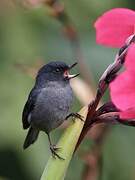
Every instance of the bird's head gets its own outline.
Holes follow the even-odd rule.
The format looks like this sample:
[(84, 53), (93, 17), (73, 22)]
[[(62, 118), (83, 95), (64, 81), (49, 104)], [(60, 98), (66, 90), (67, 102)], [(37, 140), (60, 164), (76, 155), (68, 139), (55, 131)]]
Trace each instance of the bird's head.
[(71, 79), (76, 77), (80, 74), (76, 74), (72, 75), (69, 73), (72, 68), (76, 65), (78, 64), (76, 63), (75, 63), (71, 65), (67, 65), (66, 63), (58, 61), (54, 61), (56, 62), (51, 62), (47, 64), (42, 67), (41, 68), (38, 73), (37, 77), (37, 81), (41, 81), (41, 83), (45, 81), (63, 81), (67, 82)]

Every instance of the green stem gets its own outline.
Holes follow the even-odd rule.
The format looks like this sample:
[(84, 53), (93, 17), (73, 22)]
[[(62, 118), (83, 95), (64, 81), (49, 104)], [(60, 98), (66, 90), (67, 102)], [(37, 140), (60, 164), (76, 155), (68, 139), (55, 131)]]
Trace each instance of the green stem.
[[(84, 122), (79, 119), (75, 119), (75, 122), (73, 123), (67, 128), (62, 136), (59, 141), (57, 145), (57, 146), (61, 148), (58, 153), (65, 160), (61, 160), (57, 158), (55, 159), (51, 156), (49, 159), (47, 164), (42, 175), (41, 180), (63, 180), (66, 174), (67, 169), (72, 157), (77, 142), (81, 132), (84, 125)], [(88, 111), (88, 107), (85, 107), (80, 110), (79, 114), (85, 118), (83, 118), (85, 121)]]

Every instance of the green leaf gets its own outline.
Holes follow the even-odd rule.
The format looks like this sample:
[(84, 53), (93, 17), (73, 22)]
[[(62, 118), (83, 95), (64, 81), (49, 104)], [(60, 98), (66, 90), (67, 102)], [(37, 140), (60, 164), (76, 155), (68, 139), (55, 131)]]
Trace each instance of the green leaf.
[[(61, 160), (57, 158), (56, 159), (51, 156), (46, 166), (42, 175), (41, 180), (63, 180), (66, 174), (67, 169), (72, 157), (77, 142), (81, 132), (84, 125), (84, 122), (77, 118), (76, 117), (75, 122), (74, 122), (67, 128), (62, 136), (59, 141), (57, 145), (57, 146), (61, 148), (58, 153), (65, 160)], [(85, 120), (87, 115), (88, 109), (88, 107), (85, 107), (81, 109), (79, 113), (83, 118)]]

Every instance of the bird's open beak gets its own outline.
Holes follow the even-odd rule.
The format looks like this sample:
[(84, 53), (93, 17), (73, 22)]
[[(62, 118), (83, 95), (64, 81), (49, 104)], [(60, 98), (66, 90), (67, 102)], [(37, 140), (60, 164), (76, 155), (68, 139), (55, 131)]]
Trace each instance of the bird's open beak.
[(80, 73), (76, 74), (72, 74), (74, 75), (69, 74), (69, 72), (73, 67), (77, 65), (77, 62), (69, 66), (68, 71), (67, 69), (64, 73), (64, 77), (70, 80), (71, 79), (77, 77), (79, 74)]

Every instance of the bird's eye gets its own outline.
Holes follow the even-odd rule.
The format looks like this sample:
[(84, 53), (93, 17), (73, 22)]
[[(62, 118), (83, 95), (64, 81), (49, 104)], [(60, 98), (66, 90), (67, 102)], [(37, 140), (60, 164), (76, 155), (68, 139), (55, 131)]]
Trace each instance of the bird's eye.
[(60, 72), (60, 69), (58, 68), (54, 71), (59, 72)]

